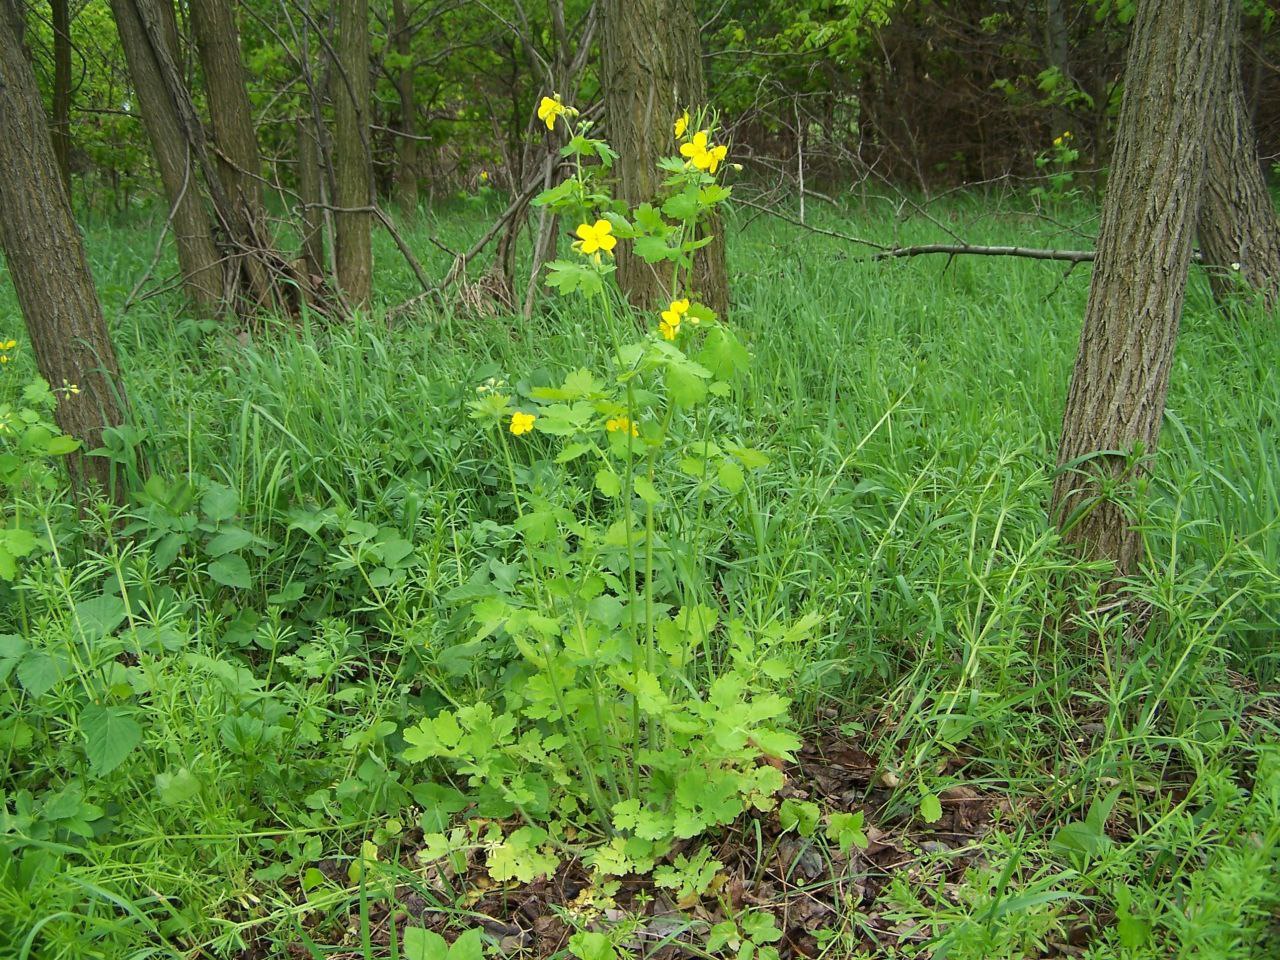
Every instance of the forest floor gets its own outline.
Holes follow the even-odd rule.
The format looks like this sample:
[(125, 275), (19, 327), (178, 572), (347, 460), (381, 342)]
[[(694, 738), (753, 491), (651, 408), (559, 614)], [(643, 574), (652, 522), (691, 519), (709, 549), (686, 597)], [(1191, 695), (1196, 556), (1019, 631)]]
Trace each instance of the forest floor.
[[(552, 819), (521, 816), (540, 788), (481, 798), (445, 729), (435, 760), (412, 759), (431, 717), (472, 704), (527, 709), (545, 657), (484, 619), (485, 603), (521, 595), (523, 551), (541, 535), (513, 496), (593, 515), (592, 482), (541, 433), (494, 442), (468, 406), (491, 385), (528, 400), (580, 368), (607, 371), (612, 348), (591, 314), (553, 301), (527, 321), (450, 304), (385, 319), (386, 311), (420, 292), (390, 240), (379, 237), (376, 306), (342, 325), (307, 317), (238, 333), (190, 317), (172, 292), (123, 306), (155, 251), (157, 214), (88, 227), (89, 253), (122, 361), (135, 422), (112, 441), (131, 493), (124, 515), (78, 515), (62, 490), (26, 490), (10, 505), (45, 530), (44, 543), (0, 594), (0, 957), (34, 958), (401, 958), (826, 957), (1265, 957), (1280, 954), (1280, 354), (1274, 320), (1243, 304), (1221, 312), (1194, 271), (1152, 478), (1122, 492), (1146, 540), (1143, 570), (1111, 595), (1105, 570), (1074, 561), (1045, 517), (1060, 418), (1088, 286), (1088, 268), (1001, 258), (927, 258), (870, 264), (842, 240), (744, 216), (729, 226), (735, 329), (750, 351), (750, 372), (718, 395), (699, 449), (739, 442), (748, 478), (725, 467), (710, 509), (667, 493), (668, 536), (704, 546), (694, 556), (664, 555), (641, 578), (716, 609), (698, 652), (659, 679), (697, 705), (720, 678), (743, 676), (754, 694), (732, 709), (788, 702), (763, 763), (782, 786), (766, 799), (743, 789), (717, 824), (646, 857), (626, 841), (610, 847), (556, 738), (509, 749), (504, 761), (544, 767), (561, 803)], [(881, 239), (942, 240), (941, 223), (973, 242), (1082, 247), (1064, 222), (1090, 219), (1082, 203), (1044, 217), (960, 193), (906, 221), (875, 198), (809, 213), (823, 228)], [(433, 276), (448, 267), (429, 235), (458, 250), (489, 221), (497, 201), (481, 196), (404, 227)], [(0, 405), (17, 403), (34, 370), (22, 347), (0, 375)], [(601, 748), (602, 764), (637, 773), (626, 743)], [(598, 579), (620, 594), (625, 575), (607, 564)], [(470, 731), (500, 740), (493, 715)], [(18, 317), (3, 279), (0, 316)]]

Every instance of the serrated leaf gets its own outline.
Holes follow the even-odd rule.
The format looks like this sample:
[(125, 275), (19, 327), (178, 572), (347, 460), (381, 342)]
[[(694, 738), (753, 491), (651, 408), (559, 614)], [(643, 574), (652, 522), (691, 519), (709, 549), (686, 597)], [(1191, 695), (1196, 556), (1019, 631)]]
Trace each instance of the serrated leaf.
[(16, 668), (17, 679), (24, 689), (32, 698), (38, 698), (51, 689), (61, 680), (67, 671), (65, 662), (46, 652), (37, 652), (26, 655)]
[(621, 491), (621, 481), (618, 475), (609, 469), (600, 469), (595, 476), (595, 486), (606, 496), (612, 498), (618, 497)]
[(251, 579), (248, 565), (242, 557), (236, 554), (231, 554), (222, 557), (211, 563), (208, 568), (208, 574), (213, 580), (222, 585), (238, 589), (249, 589), (251, 585)]
[(239, 550), (253, 542), (254, 537), (249, 531), (236, 527), (232, 527), (223, 530), (210, 540), (206, 549), (211, 557), (219, 557), (231, 552)]
[(633, 477), (633, 488), (637, 496), (650, 505), (657, 505), (662, 501), (662, 497), (656, 487), (647, 477), (641, 476)]
[(936, 823), (942, 818), (942, 807), (939, 798), (931, 792), (922, 794), (919, 803), (919, 811), (922, 819), (929, 823)]
[(810, 837), (816, 829), (820, 818), (820, 809), (816, 803), (789, 798), (783, 801), (779, 809), (779, 822), (785, 832), (793, 830), (802, 837)]
[(227, 486), (216, 483), (211, 483), (206, 490), (201, 502), (201, 508), (205, 516), (211, 521), (220, 522), (232, 519), (239, 507), (239, 498), (237, 493)]
[(742, 491), (745, 485), (745, 479), (742, 469), (735, 461), (725, 459), (720, 462), (717, 473), (720, 484), (731, 494), (736, 494)]
[(92, 641), (111, 634), (125, 619), (127, 612), (126, 605), (121, 597), (108, 594), (82, 601), (75, 606), (76, 620), (86, 641)]
[(85, 740), (85, 751), (92, 772), (100, 776), (110, 772), (121, 764), (142, 739), (142, 729), (132, 717), (130, 709), (123, 707), (108, 707), (98, 704), (90, 704), (81, 712), (80, 723)]

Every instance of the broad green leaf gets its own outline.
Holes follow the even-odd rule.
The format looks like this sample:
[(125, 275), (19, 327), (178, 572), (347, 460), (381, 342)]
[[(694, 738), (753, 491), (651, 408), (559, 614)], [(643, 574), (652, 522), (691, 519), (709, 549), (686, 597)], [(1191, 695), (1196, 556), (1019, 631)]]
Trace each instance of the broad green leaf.
[(569, 942), (569, 952), (579, 960), (617, 960), (617, 952), (608, 936), (603, 933), (595, 931), (583, 931), (573, 935)]
[(404, 960), (445, 960), (449, 955), (448, 943), (439, 934), (421, 927), (409, 926), (403, 930), (401, 955)]
[(931, 792), (922, 793), (919, 803), (919, 811), (923, 820), (928, 823), (936, 823), (942, 818), (942, 807), (939, 798)]
[(473, 928), (464, 932), (454, 941), (449, 950), (449, 960), (483, 960), (484, 956), (482, 931), (478, 928)]
[(633, 487), (636, 494), (649, 505), (654, 505), (658, 504), (662, 501), (662, 497), (656, 487), (647, 477), (641, 476), (633, 477)]
[(45, 652), (33, 652), (24, 657), (16, 669), (16, 675), (24, 690), (33, 698), (39, 698), (55, 686), (68, 671), (65, 661)]
[(252, 543), (254, 538), (251, 532), (238, 527), (232, 527), (223, 530), (210, 540), (206, 549), (210, 556), (219, 557), (231, 552), (240, 550)]
[(609, 469), (600, 469), (595, 476), (595, 486), (606, 496), (612, 498), (618, 497), (621, 491), (621, 481), (618, 475)]
[(801, 836), (806, 837), (812, 836), (816, 829), (820, 818), (820, 809), (816, 803), (788, 798), (783, 801), (779, 809), (779, 822), (783, 829), (787, 831), (793, 830)]
[(186, 766), (175, 770), (158, 773), (155, 777), (156, 789), (162, 803), (171, 806), (178, 806), (198, 795), (202, 786), (200, 781)]
[(236, 553), (221, 557), (208, 566), (208, 574), (213, 580), (222, 585), (238, 589), (249, 589), (251, 585), (251, 579), (249, 569), (245, 560)]
[(205, 516), (213, 522), (222, 522), (233, 518), (239, 507), (239, 498), (237, 493), (227, 486), (216, 483), (211, 483), (206, 490), (201, 502), (201, 509)]
[(142, 729), (132, 717), (130, 708), (121, 707), (108, 707), (98, 704), (90, 704), (81, 712), (80, 723), (85, 739), (85, 748), (91, 771), (100, 776), (115, 769), (142, 740)]
[(127, 613), (126, 605), (120, 596), (108, 594), (82, 601), (76, 605), (76, 620), (87, 641), (97, 640), (110, 634), (123, 622)]

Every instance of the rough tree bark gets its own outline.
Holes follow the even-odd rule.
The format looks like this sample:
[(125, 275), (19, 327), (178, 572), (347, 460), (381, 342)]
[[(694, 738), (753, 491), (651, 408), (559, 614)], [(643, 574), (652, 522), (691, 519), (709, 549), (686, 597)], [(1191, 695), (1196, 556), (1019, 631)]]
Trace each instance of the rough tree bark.
[[(684, 108), (698, 109), (706, 104), (698, 25), (690, 0), (604, 0), (601, 51), (607, 134), (619, 157), (617, 165), (621, 198), (633, 205), (653, 198), (660, 183), (656, 160), (676, 152), (673, 122)], [(619, 247), (617, 260), (619, 285), (635, 305), (648, 308), (661, 304), (669, 289), (669, 280), (656, 268)], [(714, 309), (723, 313), (728, 301), (723, 239), (717, 223), (710, 225), (717, 238), (701, 252), (695, 273), (696, 295)]]
[(314, 124), (309, 114), (297, 118), (297, 135), (298, 189), (302, 205), (301, 218), (302, 255), (308, 275), (314, 277), (324, 277), (327, 273), (324, 260), (323, 201), (322, 177), (323, 171), (320, 148)]
[[(222, 310), (224, 285), (221, 258), (214, 240), (212, 222), (201, 199), (198, 164), (192, 153), (176, 108), (171, 99), (153, 48), (133, 0), (110, 0), (133, 88), (171, 210), (171, 221), (184, 288), (196, 307), (208, 316)], [(176, 50), (176, 25), (173, 21), (172, 7), (161, 3), (161, 9), (168, 12), (166, 31), (172, 56)]]
[(261, 167), (256, 133), (246, 87), (237, 26), (229, 0), (191, 0), (189, 5), (192, 29), (205, 81), (208, 106), (214, 141), (217, 148), (217, 167), (224, 188), (232, 200), (246, 205), (258, 220), (262, 206)]
[[(249, 248), (265, 245), (268, 241), (261, 187), (261, 162), (242, 61), (238, 31), (229, 0), (191, 0), (189, 7), (193, 32), (206, 86), (206, 95), (215, 149), (217, 174), (229, 201), (236, 209), (236, 220), (245, 232), (239, 239)], [(253, 291), (256, 308), (267, 303), (271, 284), (262, 264), (252, 256), (240, 257), (241, 266), (246, 271), (247, 289)]]
[(1093, 276), (1062, 426), (1052, 510), (1064, 530), (1065, 539), (1078, 545), (1087, 557), (1111, 559), (1122, 574), (1134, 571), (1141, 554), (1141, 538), (1109, 489), (1130, 470), (1146, 470), (1146, 462), (1132, 463), (1129, 455), (1138, 449), (1148, 458), (1156, 447), (1184, 296), (1194, 228), (1203, 183), (1209, 119), (1226, 65), (1230, 23), (1239, 15), (1238, 0), (1139, 0), (1133, 28), (1110, 182), (1104, 204)]
[[(14, 23), (17, 12), (9, 0), (0, 0), (0, 130), (0, 241), (41, 376), (59, 391), (56, 416), (60, 429), (82, 441), (82, 449), (70, 458), (69, 465), (78, 494), (85, 495), (85, 481), (110, 488), (110, 464), (106, 459), (86, 456), (86, 451), (100, 446), (103, 427), (120, 425), (125, 414), (125, 399), (117, 364), (81, 240), (59, 172), (35, 76), (23, 52)], [(64, 383), (78, 387), (78, 392), (62, 388)]]
[(53, 59), (52, 118), (50, 131), (56, 160), (68, 197), (72, 195), (70, 155), (71, 150), (70, 110), (72, 90), (69, 0), (51, 0), (51, 14)]
[(1222, 303), (1239, 287), (1238, 281), (1261, 294), (1268, 308), (1280, 303), (1280, 223), (1262, 170), (1253, 123), (1244, 90), (1240, 47), (1242, 39), (1239, 17), (1230, 26), (1231, 34), (1227, 46), (1227, 66), (1211, 117), (1205, 179), (1198, 226), (1201, 251), (1215, 298)]
[(395, 51), (402, 61), (396, 84), (399, 101), (400, 134), (396, 142), (397, 157), (395, 187), (397, 205), (404, 215), (411, 215), (418, 209), (418, 173), (417, 109), (414, 94), (414, 68), (411, 49), (412, 31), (404, 0), (393, 0), (393, 24)]
[(369, 150), (369, 123), (370, 98), (368, 0), (338, 0), (336, 57), (338, 61), (332, 79), (335, 122), (334, 138), (336, 253), (337, 281), (350, 302), (356, 304), (367, 302), (371, 296), (372, 276), (371, 230), (372, 226), (371, 165)]

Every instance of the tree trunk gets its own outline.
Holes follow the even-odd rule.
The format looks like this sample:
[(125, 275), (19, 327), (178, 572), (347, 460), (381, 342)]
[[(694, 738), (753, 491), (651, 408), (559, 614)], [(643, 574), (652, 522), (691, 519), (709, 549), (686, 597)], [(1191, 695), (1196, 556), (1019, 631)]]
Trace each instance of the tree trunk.
[(302, 254), (308, 275), (312, 277), (324, 277), (326, 273), (324, 254), (322, 168), (321, 153), (313, 121), (309, 115), (299, 116), (297, 123), (298, 190), (302, 205)]
[(257, 139), (245, 82), (238, 32), (229, 0), (190, 0), (191, 24), (206, 85), (206, 96), (217, 155), (217, 167), (224, 188), (232, 202), (244, 204), (253, 212), (255, 221), (261, 216), (262, 192), (260, 183), (261, 169)]
[(102, 428), (121, 424), (125, 411), (125, 399), (117, 364), (81, 240), (60, 175), (35, 77), (13, 27), (13, 9), (8, 0), (0, 0), (0, 126), (0, 239), (40, 374), (58, 393), (56, 416), (60, 429), (83, 442), (81, 448), (68, 462), (79, 495), (85, 495), (85, 481), (110, 488), (110, 463), (106, 459), (87, 456), (87, 451), (101, 446)]
[(1210, 119), (1209, 144), (1198, 228), (1201, 250), (1215, 298), (1222, 303), (1243, 285), (1261, 293), (1268, 308), (1280, 303), (1280, 226), (1260, 162), (1257, 141), (1245, 95), (1240, 49), (1241, 29), (1238, 17), (1231, 25), (1226, 72)]
[[(190, 6), (192, 27), (206, 85), (206, 94), (215, 147), (217, 174), (228, 200), (235, 209), (235, 221), (244, 233), (236, 239), (248, 250), (266, 246), (269, 242), (262, 197), (261, 164), (251, 107), (246, 87), (237, 27), (229, 0), (191, 0)], [(271, 282), (259, 258), (249, 255), (238, 258), (255, 311), (270, 302)]]
[(368, 119), (370, 103), (368, 0), (338, 0), (337, 62), (332, 81), (335, 116), (335, 153), (336, 257), (338, 283), (352, 304), (366, 303), (371, 295), (372, 262), (371, 233), (373, 214), (369, 209), (372, 201)]
[[(654, 198), (661, 180), (655, 163), (662, 157), (676, 154), (673, 121), (686, 107), (694, 111), (706, 104), (698, 26), (690, 0), (604, 0), (601, 54), (608, 138), (618, 154), (619, 196), (631, 206)], [(617, 258), (618, 284), (631, 301), (644, 309), (662, 305), (669, 292), (669, 276), (620, 247)], [(700, 252), (695, 273), (696, 296), (714, 309), (724, 313), (728, 301), (723, 238), (717, 222), (710, 226), (717, 239)]]
[[(133, 88), (171, 210), (171, 220), (184, 287), (196, 307), (205, 315), (214, 315), (222, 310), (224, 285), (221, 259), (214, 241), (212, 223), (201, 198), (197, 160), (192, 153), (176, 108), (169, 94), (160, 65), (133, 0), (110, 0)], [(161, 3), (162, 11), (168, 13), (166, 28), (172, 58), (176, 49), (176, 28), (171, 7)]]
[(72, 90), (69, 0), (51, 0), (51, 12), (54, 73), (53, 77), (51, 138), (57, 164), (68, 198), (72, 196), (70, 157), (71, 149), (70, 110)]
[(1114, 487), (1128, 475), (1148, 468), (1145, 462), (1132, 463), (1134, 453), (1149, 459), (1157, 444), (1186, 284), (1195, 221), (1203, 184), (1210, 115), (1228, 55), (1229, 24), (1239, 15), (1238, 0), (1139, 0), (1134, 22), (1110, 181), (1104, 204), (1093, 276), (1063, 423), (1052, 509), (1068, 541), (1079, 545), (1086, 557), (1112, 559), (1122, 575), (1134, 571), (1141, 555), (1141, 534), (1128, 523)]
[(412, 34), (404, 0), (393, 0), (395, 49), (402, 62), (397, 79), (397, 90), (399, 98), (400, 133), (396, 146), (397, 159), (395, 189), (397, 204), (404, 215), (411, 215), (418, 209), (418, 168), (417, 111), (414, 93), (414, 71), (411, 48)]

